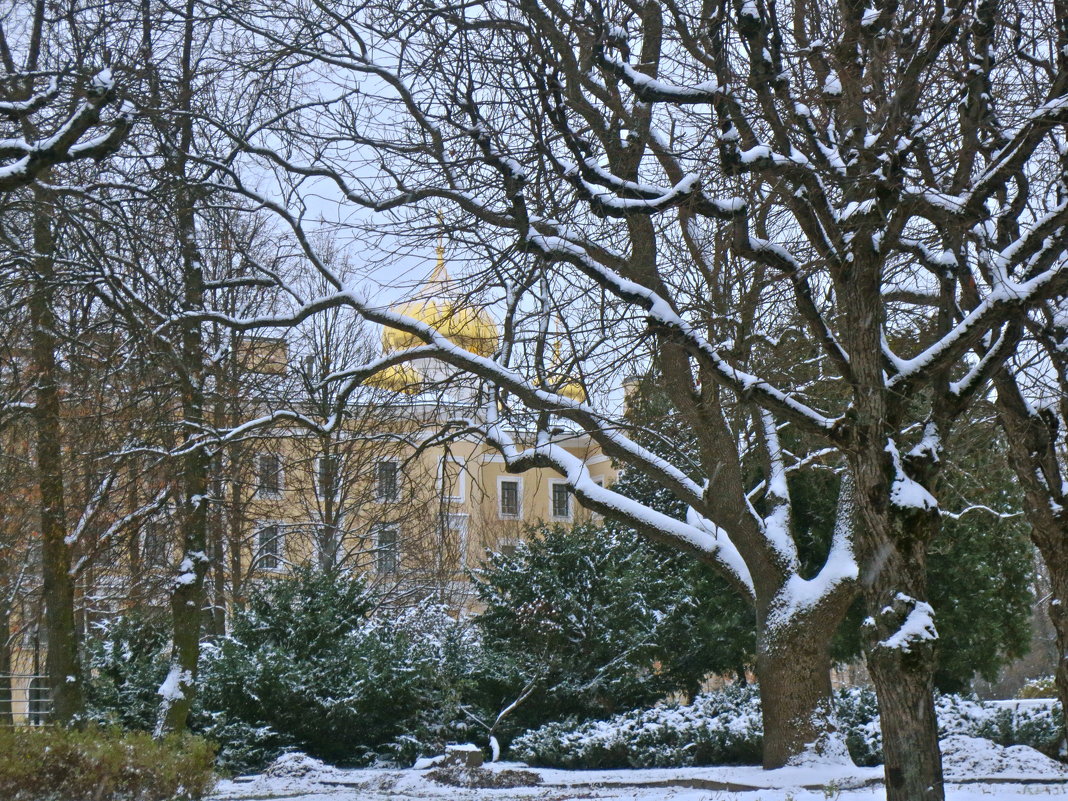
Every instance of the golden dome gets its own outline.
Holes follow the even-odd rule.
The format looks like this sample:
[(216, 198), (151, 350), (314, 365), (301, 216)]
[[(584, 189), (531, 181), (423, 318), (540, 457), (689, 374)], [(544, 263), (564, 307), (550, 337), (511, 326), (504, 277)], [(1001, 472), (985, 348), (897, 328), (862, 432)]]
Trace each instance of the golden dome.
[(399, 365), (391, 365), (369, 377), (363, 384), (379, 389), (383, 389), (413, 395), (420, 392), (421, 376), (409, 363)]
[[(413, 300), (394, 306), (392, 311), (417, 320), (434, 328), (454, 343), (468, 351), (484, 357), (489, 357), (497, 350), (500, 338), (498, 327), (488, 312), (481, 308), (448, 301), (442, 295), (448, 280), (448, 274), (445, 266), (443, 245), (438, 244), (438, 261), (434, 271)], [(388, 353), (411, 349), (426, 344), (418, 336), (393, 328), (385, 327), (382, 332), (382, 348)]]

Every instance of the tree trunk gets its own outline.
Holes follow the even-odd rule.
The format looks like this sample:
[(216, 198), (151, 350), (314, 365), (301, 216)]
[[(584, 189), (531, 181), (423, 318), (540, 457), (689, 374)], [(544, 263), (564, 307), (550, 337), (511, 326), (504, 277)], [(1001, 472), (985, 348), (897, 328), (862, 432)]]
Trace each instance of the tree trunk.
[(877, 647), (868, 652), (868, 667), (878, 695), (888, 801), (933, 801), (944, 798), (941, 758), (937, 735), (937, 725), (933, 697), (933, 678), (934, 666), (933, 649), (924, 649), (926, 653), (908, 653), (898, 650)]
[[(157, 737), (184, 729), (194, 700), (205, 599), (205, 581), (208, 565), (209, 486), (212, 458), (205, 443), (198, 443), (209, 423), (205, 393), (206, 373), (202, 322), (185, 320), (183, 324), (178, 359), (180, 372), (183, 450), (181, 478), (183, 496), (180, 522), (183, 547), (183, 557), (171, 596), (173, 624), (171, 666), (168, 676), (160, 691), (162, 698), (155, 733)], [(188, 175), (188, 163), (194, 142), (191, 107), (194, 88), (193, 54), (196, 0), (185, 0), (181, 62), (181, 81), (174, 123), (179, 131), (179, 144), (168, 167), (175, 179), (175, 214), (181, 254), (182, 288), (181, 311), (185, 314), (194, 314), (204, 309), (204, 271), (197, 239), (195, 192)]]
[(767, 769), (781, 768), (808, 752), (827, 758), (848, 759), (834, 714), (830, 672), (830, 642), (840, 617), (824, 627), (811, 620), (773, 638), (765, 631), (759, 639), (756, 668), (764, 722), (763, 767)]
[(71, 574), (71, 545), (66, 539), (65, 501), (63, 474), (61, 404), (55, 333), (53, 244), (50, 205), (46, 190), (35, 187), (33, 208), (34, 272), (35, 287), (30, 300), (32, 362), (36, 385), (33, 419), (35, 424), (42, 549), (42, 579), (48, 642), (46, 662), (52, 706), (52, 720), (65, 726), (74, 722), (82, 715), (83, 703), (74, 608), (74, 583)]
[[(1031, 531), (1031, 540), (1040, 553), (1048, 571), (1052, 590), (1049, 606), (1049, 615), (1055, 631), (1058, 660), (1055, 672), (1055, 680), (1062, 711), (1068, 713), (1068, 507), (1068, 498), (1058, 446), (1064, 424), (1066, 406), (1062, 400), (1060, 415), (1055, 415), (1053, 410), (1039, 411), (1025, 399), (1013, 375), (1007, 370), (995, 376), (999, 419), (1007, 435), (1008, 457), (1023, 492), (1023, 506)], [(1068, 718), (1064, 735), (1068, 738)]]
[(944, 789), (933, 694), (937, 636), (931, 608), (926, 602), (926, 544), (929, 540), (929, 527), (938, 523), (937, 510), (917, 511), (909, 513), (890, 511), (892, 530), (897, 536), (881, 545), (864, 563), (871, 566), (869, 574), (862, 576), (869, 617), (865, 625), (867, 662), (878, 699), (884, 756), (884, 770), (888, 801), (943, 801)]
[[(1055, 682), (1062, 711), (1068, 716), (1068, 564), (1060, 564), (1056, 577), (1054, 568), (1049, 567), (1051, 583), (1053, 592), (1049, 607), (1049, 614), (1055, 630), (1058, 661), (1055, 673)], [(1065, 728), (1061, 736), (1068, 738), (1068, 717), (1065, 719)], [(1068, 544), (1068, 532), (1062, 542)]]

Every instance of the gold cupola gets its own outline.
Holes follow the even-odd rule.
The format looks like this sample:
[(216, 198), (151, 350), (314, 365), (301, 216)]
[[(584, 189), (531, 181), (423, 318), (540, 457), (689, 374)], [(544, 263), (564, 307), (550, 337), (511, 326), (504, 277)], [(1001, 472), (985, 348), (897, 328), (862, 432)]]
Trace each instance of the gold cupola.
[[(420, 321), (434, 328), (454, 343), (468, 351), (484, 357), (492, 356), (499, 346), (500, 333), (490, 314), (480, 307), (451, 300), (447, 298), (449, 276), (445, 264), (443, 242), (439, 241), (435, 269), (413, 299), (393, 307), (392, 311)], [(384, 327), (381, 338), (384, 351), (390, 353), (411, 349), (426, 344), (418, 336), (390, 327)]]
[(552, 356), (550, 366), (550, 373), (555, 392), (570, 400), (580, 403), (585, 403), (589, 400), (584, 387), (580, 381), (570, 376), (570, 371), (565, 367), (559, 335), (555, 340), (552, 347)]

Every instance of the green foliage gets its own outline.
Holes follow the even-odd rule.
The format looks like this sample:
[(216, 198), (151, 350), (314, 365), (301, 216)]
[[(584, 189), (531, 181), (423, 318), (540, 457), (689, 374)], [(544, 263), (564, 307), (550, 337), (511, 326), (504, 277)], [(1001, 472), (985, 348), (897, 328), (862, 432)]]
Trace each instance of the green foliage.
[(568, 530), (560, 528), (538, 530), (510, 556), (494, 555), (488, 567), (476, 577), (476, 587), (485, 609), (477, 620), (492, 669), (486, 677), (487, 692), (502, 709), (533, 679), (537, 690), (513, 713), (513, 725), (530, 726), (568, 717), (603, 717), (619, 710), (651, 703), (674, 691), (694, 692), (705, 674), (735, 668), (743, 658), (721, 639), (719, 628), (726, 613), (714, 593), (702, 591), (701, 582), (710, 578), (708, 570), (675, 553), (650, 546), (626, 532), (587, 525)]
[(985, 720), (977, 730), (977, 734), (1005, 746), (1020, 744), (1027, 745), (1053, 758), (1059, 758), (1064, 736), (1064, 722), (1063, 711), (1058, 703), (1047, 706), (1038, 707), (1002, 708)]
[(49, 727), (15, 727), (0, 730), (0, 797), (8, 801), (173, 801), (203, 798), (215, 782), (213, 770), (214, 746), (204, 739), (188, 735), (169, 737), (157, 742), (145, 733), (125, 733), (118, 730), (93, 728), (81, 731)]
[[(512, 755), (531, 764), (576, 769), (675, 767), (759, 763), (761, 758), (762, 723), (759, 694), (754, 687), (730, 687), (698, 696), (691, 705), (664, 704), (651, 708), (629, 711), (601, 721), (557, 721), (523, 734), (512, 743)], [(987, 738), (1005, 746), (1028, 745), (1053, 757), (1059, 745), (1063, 718), (1057, 704), (1016, 709), (978, 701), (973, 697), (948, 694), (935, 698), (940, 737), (959, 735)], [(848, 688), (835, 694), (836, 713), (852, 759), (859, 766), (873, 766), (882, 763), (882, 743), (875, 692), (865, 688)]]
[[(1057, 756), (1063, 734), (1063, 714), (1058, 704), (1016, 708), (977, 700), (974, 696), (954, 694), (938, 694), (936, 698), (936, 711), (940, 737), (959, 735), (986, 738), (1004, 746), (1026, 745), (1053, 757)], [(836, 693), (836, 712), (844, 730), (850, 755), (857, 765), (871, 766), (882, 763), (882, 738), (879, 724), (877, 700), (873, 690), (865, 688), (847, 688)]]
[(959, 521), (945, 520), (941, 535), (930, 552), (928, 569), (931, 604), (936, 611), (936, 624), (939, 634), (936, 686), (942, 692), (968, 692), (976, 675), (993, 682), (1004, 664), (1027, 653), (1031, 639), (1030, 618), (1033, 600), (1032, 585), (1032, 548), (1025, 534), (1015, 522), (991, 520), (987, 513), (975, 513)]
[(723, 690), (698, 696), (690, 706), (666, 705), (623, 713), (608, 720), (577, 723), (573, 720), (551, 723), (523, 735), (512, 744), (512, 755), (533, 765), (578, 769), (644, 768), (760, 763), (762, 747), (762, 726), (759, 695), (755, 687), (728, 687)]
[(94, 626), (85, 645), (86, 705), (90, 719), (102, 725), (118, 725), (127, 730), (152, 730), (160, 701), (158, 691), (168, 671), (169, 624), (165, 617), (134, 612)]
[(334, 764), (364, 764), (382, 755), (407, 760), (420, 752), (438, 750), (446, 740), (467, 737), (458, 707), (467, 683), (476, 672), (470, 664), (477, 659), (477, 646), (463, 626), (432, 605), (401, 612), (371, 614), (375, 601), (357, 579), (304, 567), (288, 577), (267, 581), (253, 592), (245, 609), (235, 615), (233, 633), (207, 650), (201, 674), (201, 704), (211, 712), (200, 725), (223, 745), (223, 757), (233, 768), (255, 768), (289, 746)]
[(1017, 694), (1017, 699), (1035, 699), (1058, 698), (1058, 692), (1054, 676), (1044, 676), (1027, 681)]

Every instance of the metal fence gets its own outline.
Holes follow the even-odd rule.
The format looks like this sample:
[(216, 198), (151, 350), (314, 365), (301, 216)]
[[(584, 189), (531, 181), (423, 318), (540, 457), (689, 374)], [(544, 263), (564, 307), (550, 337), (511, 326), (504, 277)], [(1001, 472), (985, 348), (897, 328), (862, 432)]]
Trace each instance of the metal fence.
[(48, 677), (40, 674), (0, 673), (0, 725), (42, 725), (47, 722), (51, 708), (51, 698)]

